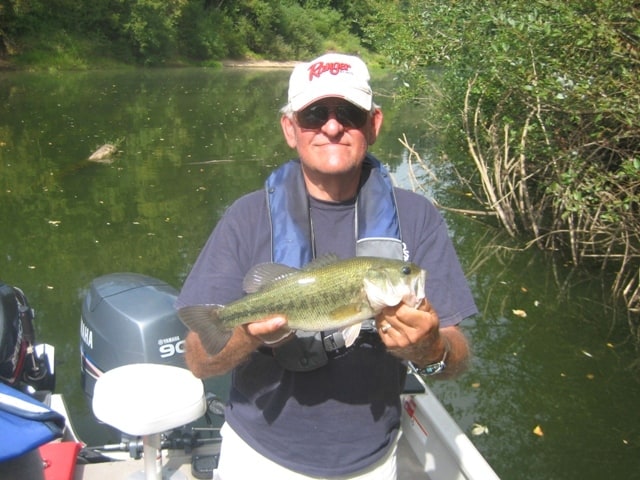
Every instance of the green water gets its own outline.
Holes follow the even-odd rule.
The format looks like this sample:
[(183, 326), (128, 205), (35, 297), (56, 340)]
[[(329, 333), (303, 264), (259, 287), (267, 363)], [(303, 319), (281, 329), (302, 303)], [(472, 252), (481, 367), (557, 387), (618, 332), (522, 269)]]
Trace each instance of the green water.
[[(57, 346), (58, 391), (65, 395), (77, 430), (89, 444), (100, 441), (79, 383), (79, 318), (86, 287), (93, 278), (110, 272), (131, 271), (158, 277), (179, 289), (209, 232), (227, 205), (240, 194), (259, 188), (270, 170), (293, 155), (281, 136), (277, 110), (284, 103), (288, 71), (178, 69), (52, 74), (2, 73), (0, 77), (0, 280), (23, 288), (35, 308), (38, 339)], [(474, 357), (470, 370), (456, 381), (433, 384), (442, 401), (503, 479), (561, 479), (640, 478), (640, 386), (630, 367), (636, 356), (627, 336), (625, 314), (609, 303), (598, 272), (574, 271), (570, 266), (537, 251), (514, 251), (495, 246), (508, 242), (479, 219), (446, 213), (452, 235), (482, 313), (463, 326), (473, 343)], [(407, 151), (398, 140), (404, 134), (440, 176), (440, 183), (430, 182), (426, 191), (444, 204), (464, 206), (464, 190), (456, 186), (450, 166), (438, 164), (437, 141), (421, 134), (432, 113), (419, 107), (395, 105), (390, 94), (391, 78), (373, 78), (386, 117), (383, 132), (371, 151), (391, 166), (398, 183), (411, 185)], [(122, 138), (121, 151), (112, 164), (92, 164), (85, 160), (99, 145)], [(470, 435), (475, 422), (488, 428), (488, 435)], [(526, 317), (513, 314), (524, 310)]]

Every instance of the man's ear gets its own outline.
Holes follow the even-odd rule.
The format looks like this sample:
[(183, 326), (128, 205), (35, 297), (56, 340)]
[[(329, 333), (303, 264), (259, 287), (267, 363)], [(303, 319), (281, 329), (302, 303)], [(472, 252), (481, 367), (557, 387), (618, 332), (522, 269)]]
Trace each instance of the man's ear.
[(367, 140), (369, 145), (373, 145), (377, 139), (379, 133), (382, 125), (383, 119), (383, 114), (381, 109), (376, 108), (374, 112), (371, 116), (370, 122), (368, 126), (367, 135)]
[(282, 130), (286, 141), (289, 146), (293, 149), (295, 149), (297, 145), (297, 140), (296, 129), (293, 120), (288, 115), (283, 115), (280, 120)]

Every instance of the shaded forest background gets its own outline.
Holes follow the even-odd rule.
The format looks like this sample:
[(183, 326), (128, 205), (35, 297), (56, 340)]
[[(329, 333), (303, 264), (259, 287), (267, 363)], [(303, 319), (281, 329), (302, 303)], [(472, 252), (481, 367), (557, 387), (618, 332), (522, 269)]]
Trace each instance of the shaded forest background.
[(17, 65), (46, 66), (61, 68), (93, 68), (112, 63), (151, 65), (205, 64), (228, 58), (259, 58), (273, 60), (290, 60), (308, 57), (328, 49), (358, 52), (363, 50), (361, 25), (371, 19), (372, 7), (369, 2), (331, 1), (211, 0), (0, 0), (0, 57), (13, 58)]
[[(443, 139), (441, 157), (457, 152), (469, 157), (468, 168), (459, 170), (460, 179), (472, 190), (479, 211), (506, 231), (521, 248), (538, 247), (565, 257), (574, 265), (613, 274), (610, 280), (612, 299), (624, 302), (631, 334), (640, 345), (640, 37), (640, 3), (629, 0), (516, 0), (511, 2), (411, 0), (402, 1), (240, 0), (0, 0), (0, 66), (46, 70), (146, 66), (215, 65), (226, 59), (299, 60), (332, 50), (362, 55), (374, 68), (383, 67), (397, 74), (397, 95), (427, 105), (434, 116), (433, 130)], [(437, 86), (429, 82), (427, 72), (440, 74)]]

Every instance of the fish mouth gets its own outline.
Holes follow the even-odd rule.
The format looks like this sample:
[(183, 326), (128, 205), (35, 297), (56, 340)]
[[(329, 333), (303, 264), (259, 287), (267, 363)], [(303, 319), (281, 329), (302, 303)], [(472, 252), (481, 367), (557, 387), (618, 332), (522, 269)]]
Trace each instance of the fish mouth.
[(386, 306), (395, 306), (402, 302), (415, 307), (425, 298), (425, 293), (426, 271), (422, 268), (418, 275), (413, 275), (410, 279), (399, 282), (394, 282), (388, 275), (382, 285), (365, 280), (365, 289), (369, 303), (373, 310), (377, 312)]
[(412, 281), (410, 287), (413, 297), (411, 302), (405, 302), (410, 304), (414, 302), (413, 306), (417, 308), (417, 307), (422, 301), (426, 296), (425, 290), (426, 280), (426, 271), (423, 269), (421, 269), (420, 274), (415, 277)]
[(401, 301), (406, 304), (414, 308), (417, 308), (425, 297), (426, 270), (421, 270), (420, 274), (412, 278), (408, 285), (404, 284), (400, 285), (406, 288), (398, 288), (397, 293), (398, 295), (402, 294)]
[(415, 288), (416, 294), (422, 293), (423, 297), (425, 293), (426, 279), (427, 274), (426, 270), (422, 269), (419, 276), (417, 277), (416, 282)]

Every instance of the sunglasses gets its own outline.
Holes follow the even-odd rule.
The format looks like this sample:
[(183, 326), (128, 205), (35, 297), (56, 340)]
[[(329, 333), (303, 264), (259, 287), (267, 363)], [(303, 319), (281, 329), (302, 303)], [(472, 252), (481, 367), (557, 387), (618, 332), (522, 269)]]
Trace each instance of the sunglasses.
[(305, 129), (319, 129), (329, 120), (329, 116), (333, 112), (337, 121), (342, 124), (345, 128), (354, 128), (358, 129), (363, 127), (368, 119), (369, 113), (349, 103), (335, 105), (327, 105), (323, 104), (313, 105), (296, 113), (296, 119), (299, 126)]

